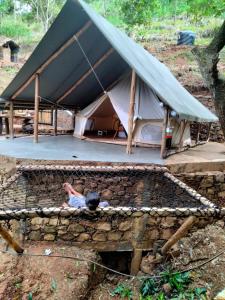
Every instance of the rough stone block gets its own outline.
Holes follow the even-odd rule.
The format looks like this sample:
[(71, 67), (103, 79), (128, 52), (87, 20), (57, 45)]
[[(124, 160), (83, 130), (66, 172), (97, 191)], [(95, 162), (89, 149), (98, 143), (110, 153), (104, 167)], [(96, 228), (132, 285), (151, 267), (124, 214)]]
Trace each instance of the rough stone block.
[(45, 226), (44, 229), (45, 233), (55, 233), (57, 228), (54, 226)]
[(123, 234), (122, 239), (122, 240), (127, 241), (131, 240), (132, 238), (132, 232), (131, 231), (127, 231)]
[(160, 235), (160, 238), (163, 239), (167, 240), (172, 236), (174, 232), (170, 229), (163, 229)]
[(85, 231), (85, 228), (81, 225), (77, 223), (73, 224), (70, 224), (68, 228), (69, 233), (70, 232), (74, 232), (81, 233)]
[(55, 239), (55, 235), (51, 234), (47, 234), (44, 236), (44, 240), (47, 241), (54, 241)]
[(74, 238), (73, 234), (69, 233), (64, 233), (60, 232), (60, 239), (61, 239), (65, 241), (70, 241), (74, 239)]
[(81, 233), (77, 239), (77, 241), (82, 242), (87, 241), (91, 239), (91, 236), (89, 234), (85, 233)]
[(70, 223), (69, 219), (67, 219), (61, 218), (60, 223), (63, 225), (69, 225)]
[(112, 191), (107, 189), (108, 190), (104, 190), (101, 195), (101, 198), (104, 200), (112, 200), (113, 196), (113, 195)]
[(112, 230), (111, 229), (111, 224), (106, 222), (101, 222), (97, 224), (96, 227), (97, 230), (108, 231)]
[(51, 218), (49, 221), (49, 225), (52, 226), (57, 226), (59, 222), (59, 219), (57, 218)]
[(31, 231), (31, 233), (29, 235), (29, 239), (35, 241), (40, 241), (41, 237), (41, 235), (40, 231)]
[(161, 219), (161, 226), (164, 228), (169, 228), (174, 226), (176, 222), (176, 218), (174, 217), (165, 217)]
[(108, 240), (111, 241), (117, 241), (121, 239), (122, 233), (120, 232), (109, 232), (108, 235)]
[(132, 225), (132, 222), (129, 220), (122, 222), (119, 224), (119, 230), (122, 231), (126, 231), (130, 229)]
[(44, 218), (36, 217), (32, 219), (31, 222), (32, 225), (42, 225), (43, 223), (43, 219)]
[(96, 241), (106, 241), (107, 239), (105, 234), (103, 233), (97, 233), (99, 232), (95, 233), (92, 237), (93, 240)]

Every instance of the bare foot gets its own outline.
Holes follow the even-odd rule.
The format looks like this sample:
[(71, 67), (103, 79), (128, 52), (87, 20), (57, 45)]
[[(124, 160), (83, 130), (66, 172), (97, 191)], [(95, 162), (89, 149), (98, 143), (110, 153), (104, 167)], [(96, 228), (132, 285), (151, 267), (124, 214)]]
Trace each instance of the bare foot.
[(70, 184), (66, 182), (66, 183), (63, 184), (63, 186), (64, 190), (68, 193), (71, 192), (71, 185)]

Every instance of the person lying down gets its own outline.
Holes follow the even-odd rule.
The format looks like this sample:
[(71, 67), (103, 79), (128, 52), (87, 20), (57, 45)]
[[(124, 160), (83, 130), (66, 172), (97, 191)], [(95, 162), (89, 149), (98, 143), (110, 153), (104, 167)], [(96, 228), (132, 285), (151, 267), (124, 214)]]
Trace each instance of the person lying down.
[(69, 207), (80, 208), (87, 208), (91, 210), (96, 210), (97, 207), (108, 207), (109, 205), (110, 204), (106, 201), (104, 202), (100, 202), (100, 197), (98, 193), (96, 192), (89, 192), (86, 197), (75, 190), (73, 188), (70, 183), (64, 183), (63, 186), (64, 190), (67, 192), (68, 196), (68, 202), (64, 202), (62, 205), (63, 208)]

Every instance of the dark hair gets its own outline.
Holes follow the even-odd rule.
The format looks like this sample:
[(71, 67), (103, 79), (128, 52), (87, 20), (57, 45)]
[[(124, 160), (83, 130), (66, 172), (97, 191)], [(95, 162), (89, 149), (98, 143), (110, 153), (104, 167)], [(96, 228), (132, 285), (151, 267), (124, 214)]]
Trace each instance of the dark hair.
[(96, 210), (96, 209), (98, 206), (100, 202), (100, 197), (98, 193), (96, 192), (89, 192), (86, 197), (86, 206), (91, 210)]

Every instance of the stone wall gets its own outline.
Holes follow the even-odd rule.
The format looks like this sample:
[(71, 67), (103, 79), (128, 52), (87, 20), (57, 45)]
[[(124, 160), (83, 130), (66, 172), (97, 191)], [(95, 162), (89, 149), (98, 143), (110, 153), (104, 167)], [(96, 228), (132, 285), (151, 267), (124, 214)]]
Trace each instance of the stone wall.
[[(150, 250), (154, 248), (155, 243), (159, 240), (163, 242), (169, 239), (186, 219), (186, 216), (151, 216), (147, 214), (141, 215), (137, 212), (129, 216), (110, 216), (106, 214), (103, 216), (92, 216), (84, 215), (81, 217), (74, 217), (70, 218), (53, 216), (49, 218), (45, 217), (35, 217), (24, 220), (24, 223), (16, 220), (7, 221), (1, 221), (2, 224), (12, 231), (14, 236), (18, 238), (22, 231), (25, 239), (25, 240), (40, 241), (54, 241), (76, 245), (80, 247), (94, 249), (98, 251), (131, 251), (136, 248), (146, 250)], [(200, 218), (195, 225), (194, 230), (200, 227), (204, 227), (207, 223), (212, 222), (213, 218)]]
[(215, 204), (221, 207), (225, 207), (225, 172), (212, 171), (210, 172), (205, 172), (189, 173), (176, 175), (177, 179), (178, 178), (184, 182), (189, 186), (196, 190), (196, 191), (210, 200)]

